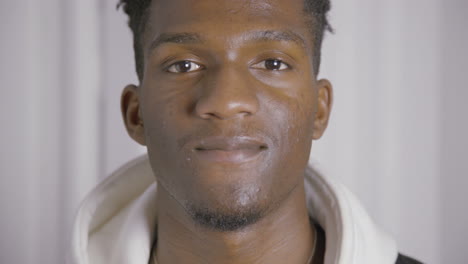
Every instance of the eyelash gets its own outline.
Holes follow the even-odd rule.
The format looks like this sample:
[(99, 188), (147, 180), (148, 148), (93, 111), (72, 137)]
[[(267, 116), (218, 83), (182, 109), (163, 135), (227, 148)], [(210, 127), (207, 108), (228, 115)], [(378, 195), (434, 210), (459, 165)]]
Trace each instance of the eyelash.
[[(262, 61), (253, 65), (252, 68), (257, 68), (272, 71), (283, 71), (291, 69), (291, 66), (283, 61), (284, 60), (274, 58), (270, 58)], [(280, 66), (279, 69), (268, 69), (268, 65), (267, 64), (268, 62), (273, 63), (279, 63)], [(262, 65), (263, 66), (258, 66), (258, 65)], [(271, 64), (270, 66), (272, 66)]]
[[(291, 69), (291, 66), (283, 61), (284, 60), (274, 58), (271, 58), (263, 60), (253, 65), (252, 64), (252, 68), (257, 69), (261, 69), (271, 71), (283, 71)], [(189, 60), (185, 60), (183, 61), (179, 61), (172, 64), (168, 67), (165, 70), (171, 73), (188, 73), (200, 70), (204, 68), (203, 66), (199, 64)], [(268, 67), (274, 66), (278, 66), (276, 65), (271, 65), (271, 63), (275, 64), (279, 64), (279, 68), (277, 69), (268, 69)], [(184, 71), (184, 70), (177, 69), (177, 67), (184, 67), (182, 66), (186, 66), (188, 69)], [(194, 67), (195, 65), (195, 69), (191, 69)], [(270, 65), (266, 64), (270, 63)]]
[[(187, 73), (202, 69), (203, 67), (203, 66), (199, 64), (192, 61), (187, 60), (185, 61), (179, 61), (172, 64), (166, 69), (168, 72), (175, 73)], [(179, 71), (180, 69), (178, 71), (177, 67), (183, 65), (181, 64), (186, 64), (182, 66), (187, 66), (188, 63), (190, 67), (187, 68), (190, 68), (186, 71)], [(197, 69), (193, 70), (192, 71), (192, 66), (195, 65)]]

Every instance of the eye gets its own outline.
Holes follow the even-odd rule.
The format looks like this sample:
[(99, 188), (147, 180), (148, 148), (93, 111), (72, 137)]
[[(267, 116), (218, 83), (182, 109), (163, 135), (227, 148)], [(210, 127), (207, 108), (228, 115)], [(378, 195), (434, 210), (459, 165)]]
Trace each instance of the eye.
[(203, 67), (202, 66), (198, 64), (191, 61), (180, 61), (170, 65), (167, 69), (167, 71), (173, 73), (185, 73), (194, 71), (198, 70)]
[(268, 59), (254, 65), (253, 64), (253, 68), (257, 68), (264, 69), (272, 71), (278, 71), (290, 69), (290, 66), (282, 61), (283, 60), (275, 59)]

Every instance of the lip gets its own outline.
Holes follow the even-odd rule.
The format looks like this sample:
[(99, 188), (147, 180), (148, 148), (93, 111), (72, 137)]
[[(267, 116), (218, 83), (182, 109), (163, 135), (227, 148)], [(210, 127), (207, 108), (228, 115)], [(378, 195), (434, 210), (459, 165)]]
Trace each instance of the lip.
[(197, 157), (205, 161), (221, 163), (243, 163), (251, 161), (255, 159), (268, 148), (268, 145), (259, 139), (242, 136), (237, 136), (235, 137), (214, 137), (204, 138), (198, 141), (193, 149)]

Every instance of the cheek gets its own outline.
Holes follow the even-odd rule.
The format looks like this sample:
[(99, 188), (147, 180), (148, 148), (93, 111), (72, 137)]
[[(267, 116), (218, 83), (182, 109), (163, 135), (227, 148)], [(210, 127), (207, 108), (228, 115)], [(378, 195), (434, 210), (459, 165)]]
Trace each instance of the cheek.
[(175, 150), (179, 131), (181, 131), (179, 121), (181, 120), (180, 115), (181, 113), (180, 104), (175, 104), (173, 100), (163, 100), (163, 96), (159, 96), (154, 92), (149, 92), (143, 100), (142, 111), (145, 132), (145, 136), (149, 155), (153, 157), (153, 160), (158, 161), (161, 163), (169, 163), (175, 161), (167, 158), (167, 155)]
[[(190, 190), (191, 177), (190, 176), (196, 168), (193, 168), (190, 156), (186, 149), (182, 148), (187, 136), (197, 132), (197, 127), (190, 112), (193, 105), (194, 94), (187, 90), (183, 91), (174, 89), (167, 89), (167, 87), (152, 86), (152, 90), (148, 90), (143, 98), (142, 112), (145, 125), (145, 133), (147, 149), (151, 164), (156, 178), (167, 190), (171, 190), (171, 193), (180, 193), (180, 188)], [(171, 177), (176, 174), (181, 176), (177, 177)]]
[(191, 99), (193, 96), (182, 90), (173, 88), (163, 84), (155, 85), (152, 81), (145, 86), (145, 92), (142, 96), (142, 112), (145, 125), (145, 130), (147, 142), (153, 142), (154, 145), (164, 145), (177, 142), (171, 139), (176, 139), (179, 132), (184, 131), (184, 127), (189, 126), (188, 116), (189, 106), (191, 103)]
[(279, 164), (288, 164), (288, 166), (275, 166), (278, 175), (296, 175), (293, 177), (279, 177), (275, 182), (276, 186), (295, 186), (300, 180), (304, 169), (307, 165), (309, 158), (313, 132), (313, 120), (314, 122), (313, 111), (314, 107), (313, 102), (314, 95), (312, 91), (298, 92), (297, 96), (293, 96), (279, 100), (272, 111), (272, 118), (276, 128), (276, 136), (279, 137), (277, 153), (274, 163)]
[(293, 135), (295, 135), (296, 143), (306, 143), (300, 141), (304, 140), (307, 141), (312, 139), (314, 118), (314, 106), (315, 106), (312, 93), (307, 93), (298, 98), (297, 104), (294, 104), (293, 111), (290, 112), (291, 127)]
[(269, 163), (267, 180), (263, 180), (262, 185), (266, 182), (270, 182), (269, 194), (278, 197), (282, 197), (301, 182), (303, 173), (309, 159), (311, 145), (313, 132), (313, 120), (314, 100), (313, 87), (296, 90), (295, 92), (290, 91), (287, 95), (283, 93), (278, 93), (270, 97), (267, 108), (265, 112), (268, 117), (269, 122), (268, 127), (270, 128), (268, 132), (274, 137), (276, 143), (272, 151), (273, 155)]
[(278, 129), (282, 149), (290, 149), (290, 151), (299, 151), (299, 149), (307, 149), (308, 145), (312, 138), (314, 117), (314, 105), (315, 95), (313, 92), (313, 87), (306, 87), (293, 91), (289, 91), (287, 95), (283, 94), (272, 105), (270, 109), (272, 121), (273, 121)]
[[(170, 124), (168, 121), (171, 119), (166, 114), (164, 107), (160, 107), (160, 103), (153, 103), (149, 102), (147, 107), (144, 107), (143, 114), (144, 125), (145, 131), (146, 141), (150, 150), (156, 145), (159, 147), (165, 142), (164, 138), (167, 137), (167, 129), (169, 129)], [(166, 111), (169, 113), (170, 111)]]

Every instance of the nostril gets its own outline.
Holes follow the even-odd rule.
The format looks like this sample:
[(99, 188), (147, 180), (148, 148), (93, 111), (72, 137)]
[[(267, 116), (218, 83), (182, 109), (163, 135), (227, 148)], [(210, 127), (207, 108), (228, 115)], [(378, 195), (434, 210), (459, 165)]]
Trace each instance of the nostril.
[(213, 113), (207, 112), (209, 113), (204, 113), (200, 115), (203, 119), (213, 119), (211, 118), (223, 119), (219, 114)]
[(208, 93), (197, 100), (195, 104), (195, 112), (200, 118), (207, 119), (213, 119), (226, 120), (241, 117), (247, 117), (255, 114), (259, 108), (256, 96), (252, 94), (228, 92), (216, 91), (218, 92)]
[(239, 114), (242, 114), (244, 116), (248, 116), (252, 115), (252, 113), (248, 111), (244, 111)]

